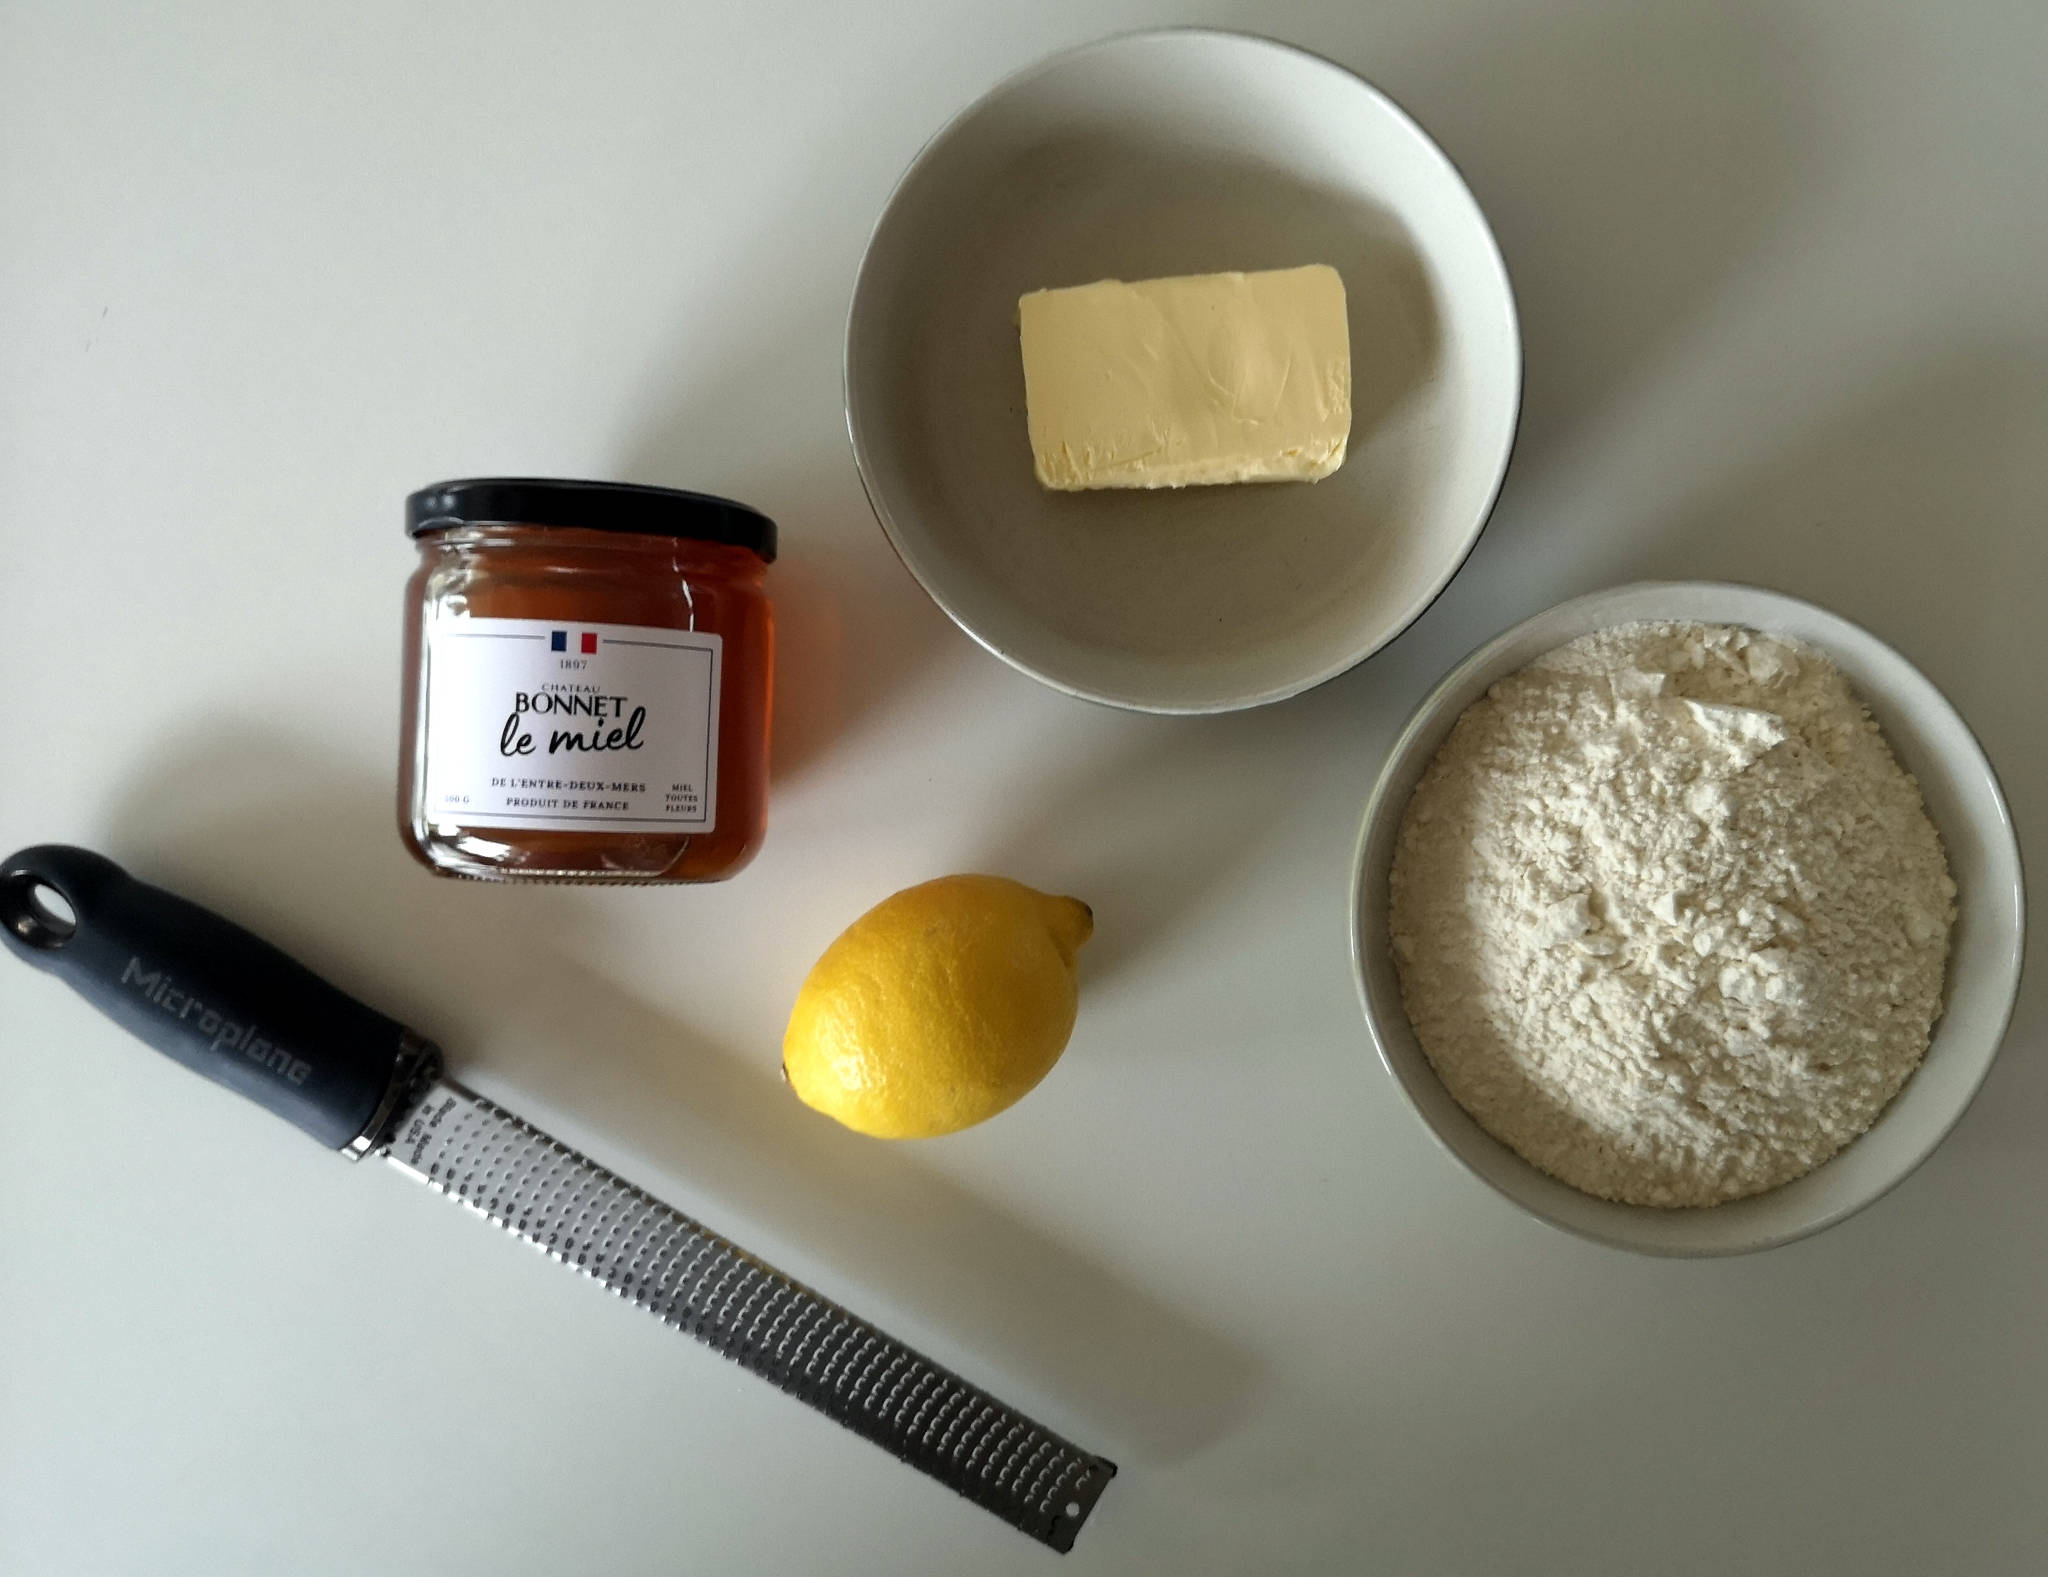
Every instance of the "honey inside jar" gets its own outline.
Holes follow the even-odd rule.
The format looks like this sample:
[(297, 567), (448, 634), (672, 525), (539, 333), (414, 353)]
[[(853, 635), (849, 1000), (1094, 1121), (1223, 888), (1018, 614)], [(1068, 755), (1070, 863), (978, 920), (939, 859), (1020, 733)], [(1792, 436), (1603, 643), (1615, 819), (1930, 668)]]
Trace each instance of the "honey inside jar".
[(438, 484), (408, 499), (408, 527), (422, 554), (407, 589), (398, 821), (407, 848), (437, 874), (483, 878), (643, 883), (717, 881), (738, 873), (765, 837), (772, 680), (772, 616), (763, 581), (776, 547), (774, 523), (745, 506), (699, 494), (619, 484), (482, 478)]

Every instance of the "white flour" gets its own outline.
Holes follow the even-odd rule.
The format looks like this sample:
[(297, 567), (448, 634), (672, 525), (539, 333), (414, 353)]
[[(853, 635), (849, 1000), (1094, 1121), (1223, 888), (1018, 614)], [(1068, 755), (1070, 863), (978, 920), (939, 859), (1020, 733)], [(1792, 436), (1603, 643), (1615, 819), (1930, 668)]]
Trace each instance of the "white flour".
[(1921, 1060), (1939, 1007), (1955, 888), (1919, 793), (1836, 668), (1812, 648), (1732, 628), (1643, 623), (1572, 641), (1498, 684), (1462, 715), (1420, 782), (1404, 818), (1391, 875), (1391, 932), (1406, 1008), (1423, 1047), (1451, 1093), (1488, 1131), (1551, 1175), (1601, 1197), (1656, 1206), (1707, 1205), (1760, 1192), (1805, 1174), (1867, 1128)]

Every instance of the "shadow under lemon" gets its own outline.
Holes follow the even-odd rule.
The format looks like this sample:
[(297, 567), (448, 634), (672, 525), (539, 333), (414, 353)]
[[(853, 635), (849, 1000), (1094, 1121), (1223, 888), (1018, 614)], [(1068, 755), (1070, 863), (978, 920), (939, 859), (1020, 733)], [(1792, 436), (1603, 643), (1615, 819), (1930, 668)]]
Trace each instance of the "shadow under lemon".
[(919, 1163), (914, 1147), (854, 1136), (802, 1107), (781, 1084), (775, 1045), (745, 1055), (716, 1045), (560, 949), (556, 939), (589, 927), (600, 904), (703, 904), (709, 924), (717, 889), (609, 893), (569, 886), (484, 884), (436, 879), (412, 864), (394, 832), (391, 786), (298, 737), (223, 731), (142, 766), (111, 816), (108, 853), (141, 876), (216, 909), (269, 939), (345, 989), (441, 1043), (455, 1078), (481, 1075), (515, 1107), (521, 1091), (604, 1139), (594, 1147), (630, 1178), (651, 1166), (683, 1180), (716, 1211), (708, 1225), (747, 1241), (747, 1222), (795, 1244), (852, 1284), (883, 1288), (896, 1307), (958, 1346), (955, 1363), (981, 1376), (1006, 1372), (1050, 1398), (1098, 1450), (1169, 1461), (1219, 1439), (1247, 1412), (1264, 1382), (1255, 1360), (1037, 1227)]

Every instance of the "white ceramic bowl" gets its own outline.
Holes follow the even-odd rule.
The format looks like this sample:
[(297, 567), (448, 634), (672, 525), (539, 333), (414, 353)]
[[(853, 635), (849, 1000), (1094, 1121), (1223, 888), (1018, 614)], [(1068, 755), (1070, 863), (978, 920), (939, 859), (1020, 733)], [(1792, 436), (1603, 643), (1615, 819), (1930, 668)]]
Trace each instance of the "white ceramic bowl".
[[(1385, 644), (1421, 612), (1456, 572), (1486, 521), (1506, 469), (1519, 409), (1522, 358), (1509, 279), (1483, 216), (1450, 162), (1404, 112), (1359, 78), (1321, 58), (1264, 39), (1191, 29), (1124, 36), (1059, 55), (1005, 82), (943, 129), (910, 166), (879, 220), (858, 277), (848, 323), (844, 392), (853, 450), (876, 514), (906, 566), (961, 627), (998, 656), (1057, 689), (1098, 701), (1157, 712), (1218, 712), (1280, 699), (1334, 676)], [(1355, 414), (1346, 464), (1322, 483), (1068, 494), (1043, 491), (1033, 478), (1016, 316), (1017, 297), (1040, 286), (1313, 263), (1336, 266), (1348, 289)]]
[[(2014, 829), (1996, 775), (1969, 729), (1940, 692), (1896, 651), (1848, 620), (1789, 596), (1744, 586), (1690, 582), (1629, 585), (1568, 601), (1511, 629), (1462, 661), (1419, 706), (1388, 757), (1368, 804), (1356, 856), (1351, 944), (1365, 1015), (1384, 1063), (1436, 1138), (1484, 1181), (1535, 1216), (1593, 1240), (1653, 1254), (1703, 1256), (1764, 1249), (1817, 1232), (1875, 1201), (1920, 1164), (1959, 1120), (1989, 1070), (2011, 1015), (2020, 977), (2024, 926), (2023, 877)], [(1495, 681), (1561, 644), (1604, 627), (1653, 619), (1732, 624), (1801, 640), (1823, 651), (1840, 667), (1880, 725), (1897, 758), (1918, 780), (1960, 892), (1942, 1014), (1924, 1062), (1869, 1131), (1811, 1174), (1770, 1192), (1706, 1209), (1661, 1210), (1598, 1200), (1546, 1175), (1494, 1139), (1459, 1107), (1435, 1075), (1404, 1013), (1386, 930), (1389, 871), (1401, 820), (1420, 776), (1459, 715)]]

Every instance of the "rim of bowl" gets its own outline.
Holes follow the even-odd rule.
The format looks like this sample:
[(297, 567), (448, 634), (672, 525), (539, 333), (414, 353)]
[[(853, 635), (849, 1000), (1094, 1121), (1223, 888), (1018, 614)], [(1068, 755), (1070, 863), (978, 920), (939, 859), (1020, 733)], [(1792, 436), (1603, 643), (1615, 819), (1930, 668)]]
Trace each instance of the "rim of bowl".
[[(1774, 1249), (1814, 1236), (1880, 1201), (1920, 1168), (1962, 1120), (1985, 1083), (2009, 1032), (2024, 972), (2026, 917), (2024, 858), (2002, 782), (1981, 741), (1946, 693), (1891, 643), (1847, 617), (1806, 599), (1753, 583), (1697, 580), (1644, 580), (1596, 589), (1543, 608), (1484, 641), (1446, 672), (1416, 704), (1386, 754), (1369, 796), (1354, 845), (1348, 923), (1353, 982), (1379, 1062), (1432, 1142), (1468, 1174), (1530, 1218), (1585, 1241), (1660, 1258), (1722, 1258)], [(1903, 666), (1939, 704), (1969, 745), (1968, 775), (1981, 776), (1997, 814), (1986, 825), (2000, 833), (2012, 866), (2012, 941), (2005, 958), (2004, 1001), (1980, 1064), (1953, 1109), (1907, 1160), (1875, 1188), (1783, 1231), (1760, 1234), (1752, 1241), (1722, 1245), (1657, 1242), (1558, 1216), (1478, 1169), (1461, 1154), (1420, 1103), (1401, 1062), (1390, 1053), (1381, 1024), (1382, 1013), (1395, 1014), (1414, 1036), (1403, 1005), (1397, 1000), (1381, 1009), (1369, 988), (1361, 914), (1368, 845), (1383, 816), (1393, 813), (1394, 769), (1420, 734), (1439, 721), (1452, 693), (1540, 620), (1629, 593), (1732, 592), (1800, 609), (1854, 630)], [(1500, 1148), (1516, 1170), (1559, 1187), (1573, 1187), (1539, 1169), (1467, 1116), (1484, 1139)], [(1681, 1219), (1718, 1206), (1663, 1210), (1585, 1196), (1618, 1211), (1641, 1212), (1643, 1220)], [(1423, 1076), (1442, 1084), (1422, 1051)], [(1616, 626), (1659, 616), (1614, 619)], [(1767, 1198), (1773, 1189), (1747, 1198)]]
[[(1098, 705), (1155, 715), (1200, 716), (1247, 710), (1294, 697), (1342, 675), (1389, 645), (1432, 608), (1469, 560), (1497, 507), (1518, 445), (1526, 388), (1526, 366), (1515, 283), (1492, 227), (1463, 170), (1427, 130), (1393, 98), (1352, 68), (1309, 48), (1261, 34), (1197, 25), (1131, 29), (1063, 49), (1010, 73), (950, 117), (924, 141), (893, 184), (869, 230), (847, 308), (841, 363), (842, 411), (862, 491), (892, 550), (928, 597), (970, 639), (1007, 665), (1056, 691)], [(871, 478), (869, 446), (854, 408), (851, 383), (854, 325), (869, 278), (876, 237), (907, 186), (958, 128), (1003, 96), (1080, 56), (1141, 42), (1170, 38), (1207, 38), (1299, 56), (1344, 76), (1374, 99), (1448, 168), (1479, 220), (1480, 230), (1502, 285), (1513, 360), (1513, 389), (1506, 437), (1490, 485), (1460, 553), (1431, 588), (1383, 636), (1320, 670), (1245, 697), (1186, 704), (1140, 700), (1093, 690), (1048, 673), (969, 625), (904, 545), (895, 522)]]

